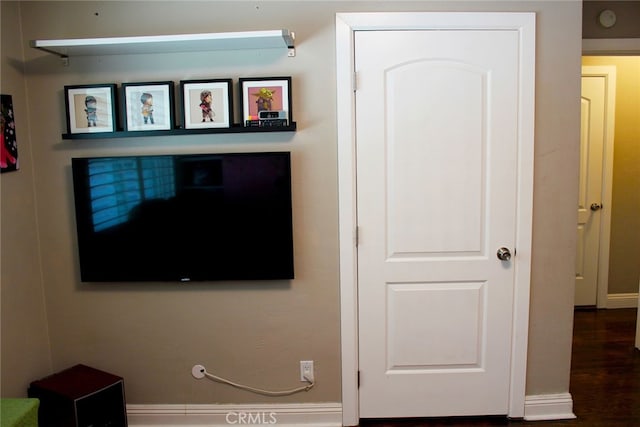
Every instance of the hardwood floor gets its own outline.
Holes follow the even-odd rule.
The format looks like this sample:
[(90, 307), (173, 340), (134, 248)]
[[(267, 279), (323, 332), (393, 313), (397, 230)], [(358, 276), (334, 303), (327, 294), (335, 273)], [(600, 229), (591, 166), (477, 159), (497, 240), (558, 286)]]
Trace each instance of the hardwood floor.
[(528, 422), (521, 420), (510, 420), (503, 417), (477, 417), (375, 420), (361, 420), (360, 427), (390, 427), (479, 426), (557, 426), (636, 427), (640, 426), (640, 350), (634, 348), (636, 316), (636, 309), (616, 309), (612, 310), (578, 309), (575, 313), (570, 392), (573, 398), (574, 412), (577, 418), (573, 420)]

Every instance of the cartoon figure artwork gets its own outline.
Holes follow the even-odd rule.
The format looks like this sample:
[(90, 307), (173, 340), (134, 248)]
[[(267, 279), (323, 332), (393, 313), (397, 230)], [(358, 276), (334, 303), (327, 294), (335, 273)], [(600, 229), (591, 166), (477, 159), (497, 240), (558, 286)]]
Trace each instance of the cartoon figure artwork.
[(1, 172), (15, 171), (15, 170), (19, 169), (18, 160), (17, 143), (16, 139), (15, 126), (13, 111), (12, 99), (11, 95), (0, 95), (1, 101), (0, 128), (0, 148), (1, 152), (0, 159), (0, 168)]
[(141, 96), (140, 100), (142, 104), (141, 112), (144, 120), (144, 124), (154, 124), (153, 111), (154, 111), (153, 106), (153, 96), (149, 93), (144, 92)]
[(200, 98), (201, 102), (199, 106), (202, 112), (202, 122), (209, 120), (210, 122), (214, 121), (215, 114), (213, 111), (211, 106), (212, 102), (212, 94), (210, 90), (203, 90), (200, 94)]
[(272, 111), (272, 105), (273, 97), (275, 93), (275, 89), (262, 88), (256, 93), (251, 94), (258, 99), (256, 101), (258, 114), (261, 111)]
[(97, 99), (93, 96), (90, 95), (85, 98), (85, 111), (87, 118), (87, 127), (97, 127)]

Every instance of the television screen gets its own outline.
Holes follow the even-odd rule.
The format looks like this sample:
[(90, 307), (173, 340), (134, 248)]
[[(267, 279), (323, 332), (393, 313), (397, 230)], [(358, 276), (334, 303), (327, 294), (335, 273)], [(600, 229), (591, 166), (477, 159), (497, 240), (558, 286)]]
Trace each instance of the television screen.
[(72, 165), (81, 277), (82, 282), (264, 280), (294, 278), (290, 154), (286, 152), (255, 153), (200, 154), (73, 158)]

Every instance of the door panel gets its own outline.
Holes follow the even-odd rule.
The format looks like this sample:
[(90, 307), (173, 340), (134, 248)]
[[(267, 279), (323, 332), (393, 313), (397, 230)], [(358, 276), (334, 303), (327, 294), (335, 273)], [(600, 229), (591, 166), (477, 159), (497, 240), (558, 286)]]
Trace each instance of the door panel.
[(393, 417), (507, 414), (508, 410), (514, 271), (512, 261), (500, 261), (496, 256), (497, 248), (506, 247), (515, 252), (518, 119), (518, 33), (507, 31), (425, 31), (362, 31), (355, 34), (357, 179), (359, 337), (361, 382), (360, 391), (360, 413), (362, 417)]
[[(484, 337), (484, 303), (487, 287), (485, 282), (461, 282), (459, 283), (398, 283), (388, 285), (388, 299), (387, 328), (389, 335), (387, 352), (389, 356), (387, 364), (387, 374), (401, 374), (411, 371), (415, 372), (429, 370), (442, 372), (446, 369), (457, 369), (482, 368), (482, 361)], [(454, 341), (451, 336), (457, 337)]]
[[(434, 256), (452, 253), (461, 254), (481, 254), (484, 245), (483, 227), (486, 203), (484, 159), (486, 150), (486, 118), (482, 115), (486, 108), (486, 73), (462, 63), (422, 60), (399, 65), (386, 71), (384, 79), (386, 85), (387, 155), (389, 199), (386, 203), (389, 209), (388, 238), (390, 256)], [(438, 186), (424, 186), (417, 198), (414, 186), (416, 182), (439, 182)], [(458, 117), (464, 121), (464, 126), (451, 126), (449, 117)], [(402, 94), (412, 94), (408, 101)], [(428, 140), (429, 150), (422, 149)], [(404, 209), (409, 203), (413, 209)]]
[(592, 204), (601, 205), (603, 197), (602, 193), (605, 117), (605, 101), (606, 81), (604, 76), (582, 76), (580, 173), (578, 200), (578, 208), (576, 274), (575, 305), (596, 305), (597, 297), (600, 235), (601, 208), (594, 210), (590, 209)]

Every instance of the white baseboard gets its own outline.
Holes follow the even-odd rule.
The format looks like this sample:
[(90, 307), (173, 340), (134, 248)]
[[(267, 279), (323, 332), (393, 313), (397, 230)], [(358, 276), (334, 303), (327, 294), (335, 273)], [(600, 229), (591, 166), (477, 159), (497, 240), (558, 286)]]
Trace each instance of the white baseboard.
[(274, 425), (282, 426), (323, 427), (342, 427), (342, 405), (338, 403), (306, 403), (304, 404), (252, 404), (248, 405), (238, 404), (204, 404), (200, 405), (188, 404), (158, 405), (127, 404), (127, 415), (129, 427), (181, 427), (250, 426)]
[[(181, 427), (251, 426), (277, 425), (283, 426), (320, 427), (342, 427), (342, 405), (338, 403), (309, 403), (307, 404), (253, 404), (249, 405), (231, 404), (204, 404), (200, 405), (188, 404), (159, 405), (127, 404), (128, 427)], [(572, 396), (568, 393), (560, 394), (530, 395), (525, 397), (525, 410), (524, 419), (528, 421), (574, 419)]]
[(607, 294), (607, 309), (626, 308), (633, 308), (638, 307), (638, 293), (620, 293), (616, 294)]
[(570, 393), (562, 393), (560, 394), (531, 395), (525, 396), (525, 408), (524, 419), (528, 421), (572, 419), (577, 418), (573, 412), (573, 402)]

